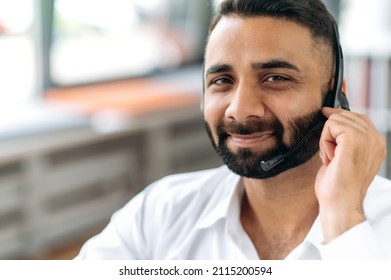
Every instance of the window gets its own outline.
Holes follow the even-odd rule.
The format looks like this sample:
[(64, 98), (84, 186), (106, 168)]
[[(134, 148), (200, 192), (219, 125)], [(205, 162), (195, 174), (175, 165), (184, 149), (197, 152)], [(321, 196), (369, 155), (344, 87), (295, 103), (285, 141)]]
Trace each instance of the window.
[(195, 1), (183, 0), (50, 0), (0, 0), (0, 91), (3, 104), (29, 99), (37, 96), (50, 87), (71, 85), (140, 76), (197, 62), (201, 62), (211, 10), (211, 0), (199, 0)]
[(33, 95), (36, 87), (35, 83), (36, 79), (35, 72), (35, 51), (33, 37), (33, 21), (34, 17), (33, 0), (0, 0), (0, 91), (3, 104), (23, 100)]
[(144, 75), (163, 69), (171, 68), (201, 60), (209, 18), (210, 1), (200, 0), (194, 1), (180, 0), (82, 0), (55, 0), (53, 18), (53, 38), (51, 47), (50, 64), (51, 69), (50, 73), (52, 81), (55, 85), (68, 85), (127, 77)]

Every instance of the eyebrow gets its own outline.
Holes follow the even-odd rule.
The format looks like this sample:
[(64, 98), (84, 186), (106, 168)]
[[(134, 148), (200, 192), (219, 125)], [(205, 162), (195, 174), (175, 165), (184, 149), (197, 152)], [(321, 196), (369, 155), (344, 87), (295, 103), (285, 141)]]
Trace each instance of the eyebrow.
[[(252, 69), (257, 70), (269, 69), (282, 68), (292, 70), (299, 72), (300, 72), (299, 68), (293, 64), (283, 60), (276, 59), (265, 62), (256, 62), (251, 64)], [(205, 76), (207, 76), (211, 74), (228, 72), (232, 72), (233, 71), (233, 67), (231, 65), (227, 64), (215, 64), (217, 65), (213, 65), (206, 70)]]
[(267, 69), (282, 68), (292, 70), (294, 70), (298, 72), (300, 72), (299, 68), (293, 64), (283, 60), (274, 59), (276, 60), (273, 60), (265, 62), (260, 62), (252, 63), (252, 65), (251, 65), (254, 70), (260, 70)]
[(227, 64), (215, 64), (217, 65), (213, 65), (207, 69), (206, 74), (206, 76), (217, 73), (229, 72), (233, 71), (233, 67)]

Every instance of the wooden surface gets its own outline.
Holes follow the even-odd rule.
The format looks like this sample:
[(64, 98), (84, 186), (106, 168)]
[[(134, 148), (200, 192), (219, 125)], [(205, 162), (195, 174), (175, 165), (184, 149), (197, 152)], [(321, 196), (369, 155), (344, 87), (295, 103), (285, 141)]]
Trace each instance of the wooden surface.
[(113, 110), (129, 116), (136, 116), (148, 114), (161, 111), (170, 110), (177, 108), (190, 107), (199, 104), (201, 93), (196, 89), (192, 89), (172, 82), (150, 79), (139, 79), (135, 80), (126, 80), (109, 82), (105, 83), (66, 88), (58, 88), (48, 91), (45, 95), (45, 99), (49, 102), (64, 104), (74, 108), (88, 115), (103, 111)]

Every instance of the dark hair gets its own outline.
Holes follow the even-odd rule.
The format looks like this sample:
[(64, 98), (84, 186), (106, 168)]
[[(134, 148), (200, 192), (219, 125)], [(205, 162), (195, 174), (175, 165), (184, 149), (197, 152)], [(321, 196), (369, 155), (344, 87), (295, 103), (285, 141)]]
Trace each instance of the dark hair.
[(335, 42), (334, 28), (335, 20), (326, 7), (320, 0), (225, 0), (220, 5), (216, 14), (212, 20), (209, 29), (209, 35), (223, 16), (234, 14), (245, 17), (264, 16), (284, 19), (298, 23), (309, 29), (313, 37), (320, 39), (329, 46), (333, 46)]

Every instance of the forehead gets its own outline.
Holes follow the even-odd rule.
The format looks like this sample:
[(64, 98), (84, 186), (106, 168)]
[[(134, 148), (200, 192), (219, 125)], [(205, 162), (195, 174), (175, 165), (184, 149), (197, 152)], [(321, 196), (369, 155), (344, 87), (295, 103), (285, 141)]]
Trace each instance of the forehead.
[(298, 63), (313, 60), (315, 42), (307, 28), (297, 23), (282, 19), (261, 16), (247, 17), (240, 17), (236, 15), (223, 16), (210, 35), (205, 54), (205, 64), (206, 68), (211, 65), (221, 63), (226, 63), (234, 65), (240, 63), (254, 63), (252, 62), (274, 59), (282, 59)]

